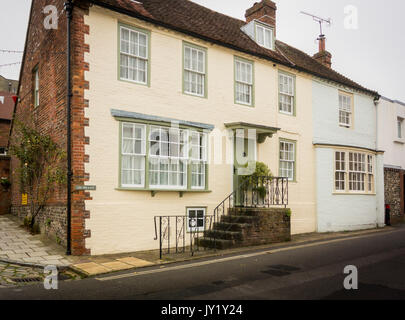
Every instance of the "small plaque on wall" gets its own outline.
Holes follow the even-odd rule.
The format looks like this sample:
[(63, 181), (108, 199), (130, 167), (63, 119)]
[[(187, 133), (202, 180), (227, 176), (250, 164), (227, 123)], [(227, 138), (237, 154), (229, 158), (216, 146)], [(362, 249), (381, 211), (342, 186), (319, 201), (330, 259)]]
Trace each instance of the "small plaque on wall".
[(22, 198), (21, 203), (23, 205), (27, 205), (28, 203), (28, 194), (22, 194)]

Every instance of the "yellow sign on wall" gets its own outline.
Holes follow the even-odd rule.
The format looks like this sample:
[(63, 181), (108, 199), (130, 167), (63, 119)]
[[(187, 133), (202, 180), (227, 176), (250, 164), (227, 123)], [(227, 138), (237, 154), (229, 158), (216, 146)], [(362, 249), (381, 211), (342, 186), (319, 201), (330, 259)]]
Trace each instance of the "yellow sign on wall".
[(21, 200), (22, 205), (27, 205), (28, 203), (28, 195), (26, 194), (22, 194), (22, 202)]

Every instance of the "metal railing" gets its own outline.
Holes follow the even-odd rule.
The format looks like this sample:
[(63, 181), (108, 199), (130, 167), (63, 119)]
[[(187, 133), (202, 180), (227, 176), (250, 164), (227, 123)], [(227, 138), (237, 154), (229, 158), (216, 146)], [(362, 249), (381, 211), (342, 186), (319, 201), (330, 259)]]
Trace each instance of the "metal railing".
[(221, 217), (229, 213), (229, 209), (237, 207), (258, 208), (269, 208), (273, 206), (282, 206), (287, 207), (288, 203), (288, 178), (278, 177), (257, 177), (247, 176), (242, 177), (238, 187), (215, 208), (213, 215), (206, 215), (203, 217), (190, 218), (185, 215), (171, 216), (154, 216), (155, 237), (154, 240), (159, 240), (159, 244), (160, 260), (163, 255), (175, 253), (184, 253), (189, 250), (192, 256), (196, 252), (207, 249), (207, 246), (202, 246), (200, 240), (203, 238), (209, 241), (213, 240), (214, 244), (212, 248), (216, 248), (216, 232), (208, 232), (209, 236), (207, 239), (207, 231), (212, 231), (213, 227), (216, 222), (221, 222)]
[(214, 216), (207, 216), (196, 218), (191, 218), (184, 216), (154, 216), (155, 236), (154, 240), (159, 240), (159, 246), (160, 258), (161, 260), (163, 255), (175, 253), (184, 253), (189, 250), (191, 255), (203, 249), (206, 250), (206, 247), (201, 247), (199, 240), (204, 237), (207, 230), (212, 230), (214, 220)]
[(247, 176), (245, 177), (241, 177), (241, 181), (238, 188), (235, 190), (214, 209), (214, 214), (216, 221), (220, 221), (221, 216), (227, 214), (227, 210), (236, 207), (256, 207), (268, 208), (274, 206), (282, 206), (287, 207), (288, 203), (288, 178), (280, 177), (257, 177)]

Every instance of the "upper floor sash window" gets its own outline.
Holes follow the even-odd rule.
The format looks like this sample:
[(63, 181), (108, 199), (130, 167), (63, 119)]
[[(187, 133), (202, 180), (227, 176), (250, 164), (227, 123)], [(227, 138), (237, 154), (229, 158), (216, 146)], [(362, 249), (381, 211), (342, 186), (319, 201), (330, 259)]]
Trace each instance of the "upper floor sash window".
[(129, 28), (131, 27), (120, 26), (120, 79), (142, 84), (148, 84), (148, 79), (149, 47), (149, 36), (147, 32), (143, 32), (137, 29)]
[(198, 48), (188, 44), (184, 44), (184, 92), (188, 94), (204, 97), (206, 94), (206, 89), (205, 85), (206, 79), (206, 50)]

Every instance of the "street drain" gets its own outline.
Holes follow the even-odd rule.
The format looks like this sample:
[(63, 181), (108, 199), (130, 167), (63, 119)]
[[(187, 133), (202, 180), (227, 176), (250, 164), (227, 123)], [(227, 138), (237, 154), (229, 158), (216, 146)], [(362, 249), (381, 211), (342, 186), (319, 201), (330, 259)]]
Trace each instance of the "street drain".
[(12, 281), (18, 283), (26, 283), (37, 282), (41, 282), (42, 280), (42, 278), (38, 277), (35, 277), (31, 278), (11, 278)]

